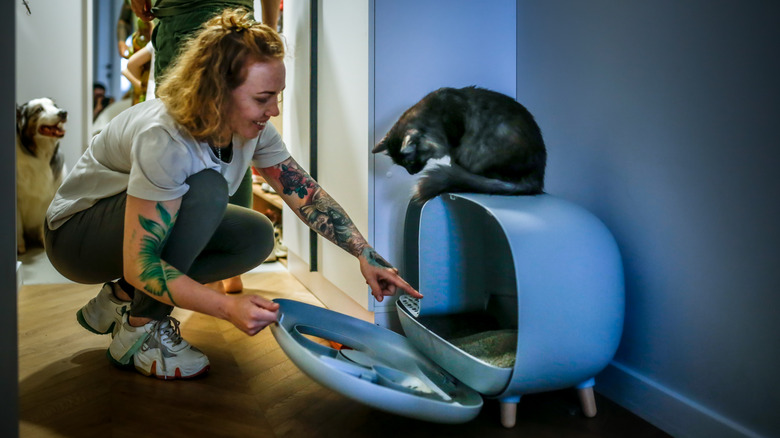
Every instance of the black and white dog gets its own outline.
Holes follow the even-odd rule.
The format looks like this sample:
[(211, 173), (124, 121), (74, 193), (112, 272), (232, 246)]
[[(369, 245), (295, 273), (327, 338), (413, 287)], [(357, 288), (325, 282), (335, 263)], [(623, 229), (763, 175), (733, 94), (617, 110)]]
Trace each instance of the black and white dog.
[(60, 108), (49, 98), (37, 98), (17, 107), (16, 116), (16, 153), (17, 175), (17, 252), (21, 254), (26, 252), (28, 243), (38, 242), (43, 246), (43, 228), (46, 211), (62, 181), (65, 173), (63, 157), (59, 150), (59, 141), (65, 134), (64, 125), (67, 120), (67, 111)]

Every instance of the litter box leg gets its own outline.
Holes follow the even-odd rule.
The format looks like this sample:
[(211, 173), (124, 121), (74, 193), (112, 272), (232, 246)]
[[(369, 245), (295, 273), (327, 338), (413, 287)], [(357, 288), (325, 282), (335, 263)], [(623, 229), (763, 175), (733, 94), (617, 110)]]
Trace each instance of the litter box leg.
[(511, 428), (515, 426), (516, 422), (516, 416), (517, 404), (519, 403), (521, 396), (514, 396), (500, 399), (500, 410), (501, 424), (506, 428)]
[(595, 417), (597, 413), (597, 410), (593, 388), (595, 384), (595, 379), (592, 378), (576, 386), (583, 413), (586, 417), (591, 418)]

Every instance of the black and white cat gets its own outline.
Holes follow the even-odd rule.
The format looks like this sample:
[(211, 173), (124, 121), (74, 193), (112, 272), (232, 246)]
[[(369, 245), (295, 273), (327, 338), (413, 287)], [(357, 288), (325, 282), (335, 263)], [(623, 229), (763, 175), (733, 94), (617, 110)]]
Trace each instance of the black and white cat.
[(420, 204), (444, 192), (468, 192), (510, 195), (531, 195), (543, 193), (547, 153), (540, 129), (527, 109), (509, 96), (483, 88), (466, 87), (461, 89), (441, 88), (429, 94), (405, 112), (380, 142), (373, 148), (372, 153), (386, 152), (396, 164), (403, 166), (411, 175), (420, 172), (429, 160), (450, 156), (450, 165), (437, 165), (427, 169), (416, 185), (413, 200)]

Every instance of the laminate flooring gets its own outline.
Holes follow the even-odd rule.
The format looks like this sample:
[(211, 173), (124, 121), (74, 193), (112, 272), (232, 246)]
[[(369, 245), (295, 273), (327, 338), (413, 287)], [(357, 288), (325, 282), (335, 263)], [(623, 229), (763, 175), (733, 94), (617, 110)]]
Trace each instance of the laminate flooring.
[[(230, 323), (207, 316), (177, 309), (174, 314), (181, 322), (182, 336), (208, 354), (212, 369), (205, 377), (187, 381), (163, 381), (113, 367), (104, 355), (111, 338), (90, 333), (78, 326), (75, 312), (98, 292), (99, 285), (70, 284), (25, 285), (19, 293), (19, 386), (20, 436), (25, 437), (271, 437), (646, 437), (664, 437), (668, 435), (608, 400), (597, 395), (599, 414), (590, 420), (581, 415), (575, 392), (569, 390), (524, 396), (518, 407), (517, 425), (510, 430), (500, 426), (498, 401), (486, 400), (483, 410), (475, 420), (462, 425), (442, 425), (391, 415), (360, 404), (323, 387), (298, 370), (279, 347), (268, 329), (251, 338), (236, 329)], [(282, 297), (323, 305), (287, 272), (244, 274), (245, 293), (258, 294), (271, 299)]]

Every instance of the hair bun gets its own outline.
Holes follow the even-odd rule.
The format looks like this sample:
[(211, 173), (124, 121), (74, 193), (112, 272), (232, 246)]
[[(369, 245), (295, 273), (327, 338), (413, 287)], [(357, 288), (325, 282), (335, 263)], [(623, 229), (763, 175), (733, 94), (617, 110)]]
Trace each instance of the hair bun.
[(222, 25), (224, 29), (240, 33), (241, 32), (253, 26), (256, 22), (250, 18), (250, 13), (243, 9), (238, 9), (236, 10), (227, 10), (223, 13), (222, 20)]
[(242, 32), (242, 31), (250, 28), (254, 23), (247, 19), (246, 20), (242, 20), (233, 24), (229, 29), (238, 32)]

